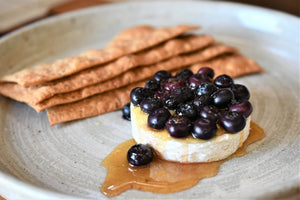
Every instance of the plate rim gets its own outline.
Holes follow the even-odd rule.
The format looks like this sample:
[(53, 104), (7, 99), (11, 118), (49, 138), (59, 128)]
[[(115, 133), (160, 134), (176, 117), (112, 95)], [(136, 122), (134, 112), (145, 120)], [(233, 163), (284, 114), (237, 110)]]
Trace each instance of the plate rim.
[[(0, 45), (8, 40), (14, 39), (14, 37), (40, 26), (45, 25), (70, 18), (91, 13), (105, 9), (113, 9), (118, 6), (134, 4), (140, 4), (139, 6), (151, 3), (152, 4), (171, 3), (188, 3), (217, 5), (235, 7), (252, 10), (258, 10), (264, 12), (276, 14), (276, 18), (280, 18), (284, 17), (292, 20), (299, 23), (300, 18), (294, 15), (285, 12), (259, 6), (251, 5), (243, 3), (228, 2), (220, 1), (211, 1), (203, 0), (199, 1), (195, 0), (178, 0), (174, 1), (170, 0), (154, 1), (146, 0), (148, 1), (139, 1), (117, 2), (109, 4), (96, 6), (73, 11), (66, 13), (54, 16), (34, 22), (21, 28), (14, 31), (5, 35), (0, 38)], [(59, 198), (64, 199), (83, 199), (70, 194), (65, 194), (54, 190), (42, 188), (28, 182), (24, 182), (10, 174), (8, 174), (0, 170), (0, 186), (4, 185), (8, 188), (7, 186), (15, 187), (14, 191), (22, 191), (21, 195), (22, 194), (26, 194), (31, 196), (34, 193), (35, 198), (43, 199), (51, 197)], [(284, 188), (284, 191), (269, 191), (261, 197), (267, 197), (278, 194), (287, 193), (293, 192), (297, 186), (294, 185), (289, 188)], [(5, 199), (6, 195), (5, 194), (1, 194)], [(296, 183), (300, 181), (295, 181)]]

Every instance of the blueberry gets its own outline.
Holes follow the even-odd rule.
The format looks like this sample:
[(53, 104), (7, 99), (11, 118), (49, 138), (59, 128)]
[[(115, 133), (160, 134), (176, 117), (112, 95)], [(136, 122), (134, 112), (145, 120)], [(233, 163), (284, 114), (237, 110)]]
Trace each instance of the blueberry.
[(163, 105), (167, 108), (172, 110), (176, 108), (179, 104), (184, 102), (185, 97), (182, 96), (177, 94), (171, 94), (167, 96), (163, 99)]
[(153, 93), (150, 89), (139, 87), (137, 87), (132, 90), (131, 91), (130, 96), (131, 102), (135, 105), (139, 105), (143, 99), (144, 99), (154, 94)]
[(156, 109), (162, 107), (162, 104), (160, 100), (153, 98), (147, 98), (143, 100), (142, 100), (140, 104), (140, 107), (142, 111), (146, 113), (150, 113)]
[(252, 109), (253, 109), (251, 104), (250, 102), (246, 100), (247, 101), (245, 101), (231, 105), (229, 107), (229, 111), (235, 111), (240, 113), (246, 117), (247, 118), (252, 113)]
[(127, 159), (130, 164), (134, 166), (140, 166), (149, 164), (153, 159), (153, 153), (151, 148), (146, 145), (142, 144), (136, 144), (129, 149), (127, 153)]
[(166, 128), (170, 136), (177, 138), (185, 137), (189, 135), (191, 131), (192, 125), (191, 121), (187, 118), (180, 116), (176, 115), (172, 115), (166, 123)]
[(250, 93), (246, 86), (239, 84), (235, 84), (233, 85), (232, 86), (232, 90), (234, 94), (236, 101), (240, 101), (249, 100), (250, 96)]
[(212, 94), (211, 98), (212, 98), (213, 103), (217, 108), (222, 109), (226, 108), (229, 104), (231, 104), (234, 98), (233, 92), (230, 89), (226, 88), (221, 88), (221, 89)]
[(223, 113), (220, 118), (219, 123), (227, 132), (232, 133), (236, 133), (242, 131), (246, 124), (246, 119), (243, 115), (238, 112), (234, 111), (228, 111), (224, 113)]
[(193, 73), (192, 71), (188, 69), (185, 69), (175, 75), (176, 78), (180, 78), (185, 80), (188, 81), (191, 75), (192, 77)]
[(200, 111), (201, 107), (202, 109), (203, 107), (211, 104), (211, 97), (209, 95), (205, 94), (199, 96), (197, 96), (193, 99), (192, 103), (196, 106), (198, 111)]
[(147, 88), (151, 90), (156, 91), (160, 88), (160, 83), (158, 82), (153, 78), (154, 79), (149, 79), (146, 83), (144, 87), (145, 88)]
[(192, 133), (193, 137), (200, 139), (202, 139), (207, 140), (212, 138), (216, 135), (217, 131), (217, 127), (215, 121), (213, 120), (208, 119), (204, 118), (200, 118), (194, 122)]
[(202, 83), (208, 82), (212, 82), (211, 78), (204, 74), (196, 74), (192, 75), (189, 79), (189, 87), (193, 90), (195, 90), (198, 86), (199, 85)]
[(199, 113), (200, 117), (208, 119), (212, 121), (216, 121), (215, 122), (219, 119), (220, 115), (220, 114), (219, 110), (214, 106), (210, 105), (209, 106), (205, 106), (201, 109)]
[(130, 121), (131, 119), (130, 103), (131, 102), (129, 102), (127, 103), (123, 106), (122, 113), (123, 115), (121, 116), (125, 119)]
[(169, 78), (173, 76), (172, 75), (170, 72), (164, 70), (160, 70), (162, 71), (159, 71), (155, 73), (153, 78), (158, 82), (160, 82)]
[(233, 83), (233, 79), (229, 76), (224, 74), (225, 75), (221, 75), (215, 78), (214, 83), (217, 86), (221, 88), (227, 88), (232, 86), (234, 82)]
[(186, 84), (185, 80), (178, 78), (168, 78), (163, 84), (163, 89), (166, 90), (172, 91), (173, 90), (180, 89), (178, 88), (182, 87), (186, 86)]
[(163, 129), (165, 126), (165, 124), (171, 115), (168, 109), (162, 108), (158, 108), (149, 114), (148, 119), (148, 124), (151, 128), (158, 129)]
[(200, 74), (204, 74), (211, 78), (212, 79), (213, 78), (215, 74), (213, 69), (209, 67), (203, 67), (199, 69), (197, 73)]
[(180, 104), (176, 110), (176, 114), (178, 114), (178, 115), (183, 117), (188, 118), (191, 120), (195, 120), (197, 118), (198, 114), (197, 108), (194, 104), (190, 103), (183, 103), (185, 104)]
[(166, 95), (163, 99), (163, 103), (166, 108), (174, 110), (180, 103), (184, 103), (192, 99), (193, 97), (193, 92), (187, 87), (181, 87), (174, 90), (168, 95)]
[(202, 83), (196, 88), (195, 93), (198, 96), (205, 94), (209, 95), (209, 96), (218, 90), (218, 88), (212, 83)]

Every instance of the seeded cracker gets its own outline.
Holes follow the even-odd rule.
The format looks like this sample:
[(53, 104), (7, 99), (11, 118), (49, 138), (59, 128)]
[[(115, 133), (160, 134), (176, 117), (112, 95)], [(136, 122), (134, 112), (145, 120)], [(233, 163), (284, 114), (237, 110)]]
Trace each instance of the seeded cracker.
[[(116, 110), (121, 109), (123, 105), (129, 101), (129, 95), (131, 88), (136, 87), (136, 83), (121, 89), (117, 89), (112, 91), (96, 95), (86, 99), (73, 103), (56, 106), (47, 109), (46, 108), (50, 125), (54, 125), (63, 122), (72, 121), (72, 120), (85, 118)], [(243, 56), (236, 54), (231, 54), (224, 56), (220, 56), (209, 61), (201, 63), (191, 66), (191, 68), (195, 73), (199, 68), (195, 67), (209, 66), (214, 69), (218, 69), (218, 74), (226, 74), (230, 76), (234, 75), (235, 76), (239, 75), (240, 76), (249, 73), (261, 72), (262, 70), (255, 62)], [(232, 69), (236, 69), (240, 73), (235, 73)], [(108, 105), (112, 110), (107, 109)], [(91, 105), (96, 106), (93, 109)], [(139, 82), (138, 84), (144, 85)], [(251, 68), (254, 71), (250, 71)]]
[[(25, 102), (29, 104), (34, 105), (56, 94), (69, 92), (110, 79), (132, 68), (139, 66), (152, 64), (179, 54), (196, 50), (204, 47), (214, 42), (214, 39), (210, 36), (203, 35), (201, 36), (196, 36), (192, 35), (190, 36), (182, 37), (179, 39), (174, 39), (170, 40), (165, 43), (148, 50), (128, 56), (124, 56), (115, 61), (108, 64), (86, 70), (65, 78), (36, 86), (30, 86), (25, 88), (17, 84), (13, 85), (10, 83), (0, 83), (0, 93), (10, 97), (19, 101)], [(14, 89), (9, 92), (10, 86)], [(9, 94), (5, 93), (7, 90)]]
[(53, 64), (43, 64), (30, 69), (25, 69), (14, 74), (5, 76), (0, 81), (3, 82), (14, 82), (24, 86), (37, 85), (49, 81), (61, 78), (91, 67), (97, 65), (109, 62), (122, 56), (137, 52), (156, 45), (169, 39), (198, 28), (197, 26), (181, 25), (170, 28), (158, 28), (156, 29), (149, 26), (138, 26), (123, 31), (110, 43), (106, 49), (102, 50), (89, 50), (77, 56), (68, 58), (54, 62)]
[(129, 84), (149, 78), (154, 75), (155, 72), (161, 70), (167, 70), (169, 71), (193, 64), (197, 62), (202, 62), (223, 54), (228, 53), (235, 53), (238, 51), (236, 49), (220, 44), (215, 43), (215, 44), (209, 46), (202, 50), (197, 51), (186, 55), (182, 55), (174, 57), (162, 62), (152, 65), (145, 66), (133, 69), (126, 72), (121, 75), (109, 80), (72, 92), (61, 94), (56, 95), (38, 104), (33, 106), (34, 109), (38, 111), (38, 112), (42, 110), (56, 105), (74, 102), (88, 97), (97, 94), (110, 90), (128, 85)]
[(95, 116), (101, 114), (108, 112), (114, 111), (120, 109), (123, 105), (129, 101), (129, 95), (131, 90), (136, 87), (141, 87), (146, 83), (143, 81), (141, 82), (135, 83), (122, 88), (103, 93), (104, 94), (94, 96), (75, 103), (62, 105), (63, 106), (58, 106), (47, 109), (47, 112), (50, 125), (58, 124), (58, 123)]
[(193, 65), (189, 68), (195, 73), (195, 72), (202, 67), (208, 66), (213, 69), (214, 69), (215, 73), (215, 77), (220, 76), (218, 75), (226, 74), (232, 77), (237, 77), (242, 76), (247, 74), (263, 72), (263, 69), (254, 61), (243, 56), (239, 54), (235, 54), (233, 55), (225, 55), (221, 56), (217, 59), (215, 59), (205, 62), (201, 62)]

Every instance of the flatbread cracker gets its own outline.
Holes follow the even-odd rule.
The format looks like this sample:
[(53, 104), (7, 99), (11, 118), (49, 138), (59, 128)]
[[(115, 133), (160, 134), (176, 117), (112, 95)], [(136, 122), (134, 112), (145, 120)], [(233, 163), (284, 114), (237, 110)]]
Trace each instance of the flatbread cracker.
[(187, 32), (188, 31), (198, 29), (198, 26), (181, 25), (170, 28), (155, 28), (148, 26), (138, 26), (121, 32), (107, 48), (102, 50), (89, 50), (77, 56), (72, 57), (56, 61), (52, 64), (45, 64), (37, 66), (34, 68), (28, 68), (15, 73), (11, 75), (4, 76), (0, 81), (3, 82), (14, 82), (24, 86), (37, 85), (49, 81), (62, 78), (96, 65), (103, 64), (125, 55), (131, 54), (156, 45), (170, 39)]
[(154, 73), (160, 70), (167, 70), (169, 71), (180, 68), (184, 66), (190, 65), (196, 62), (203, 62), (210, 59), (223, 54), (228, 53), (235, 53), (238, 51), (236, 49), (220, 44), (214, 44), (206, 48), (187, 55), (183, 55), (171, 58), (168, 60), (152, 65), (145, 66), (133, 69), (126, 72), (121, 75), (107, 81), (96, 84), (82, 89), (67, 93), (61, 94), (56, 95), (37, 104), (33, 106), (35, 110), (39, 112), (42, 110), (56, 105), (74, 102), (88, 97), (97, 94), (114, 89), (142, 80), (146, 79), (154, 75)]
[(128, 70), (138, 66), (152, 64), (179, 54), (197, 50), (213, 43), (214, 39), (210, 36), (205, 35), (199, 36), (190, 35), (190, 36), (182, 37), (177, 39), (173, 39), (163, 44), (146, 51), (135, 54), (122, 57), (115, 61), (105, 65), (88, 69), (63, 79), (57, 80), (44, 84), (35, 86), (23, 87), (17, 84), (14, 86), (10, 83), (0, 83), (0, 93), (5, 94), (3, 91), (7, 89), (2, 87), (12, 87), (19, 92), (15, 94), (10, 94), (10, 98), (14, 95), (21, 96), (23, 97), (17, 97), (12, 99), (23, 99), (23, 102), (34, 105), (57, 94), (69, 92), (113, 78)]
[(129, 95), (131, 90), (136, 87), (142, 87), (145, 83), (145, 81), (140, 81), (142, 82), (135, 83), (122, 88), (103, 93), (103, 94), (95, 96), (70, 104), (62, 105), (62, 109), (58, 106), (47, 109), (47, 112), (50, 125), (54, 125), (60, 123), (94, 116), (108, 112), (118, 110), (123, 107), (124, 104), (130, 101)]
[(191, 66), (189, 68), (195, 73), (202, 67), (208, 66), (213, 69), (214, 69), (215, 73), (215, 77), (220, 76), (218, 75), (226, 74), (234, 78), (237, 77), (249, 74), (263, 72), (263, 69), (254, 61), (239, 54), (235, 54), (233, 55), (225, 55), (221, 56), (217, 59), (213, 59), (209, 61), (205, 62), (198, 63)]
[[(71, 121), (76, 119), (80, 119), (108, 112), (115, 110), (121, 109), (124, 104), (129, 101), (129, 88), (134, 88), (135, 83), (124, 88), (111, 91), (93, 96), (83, 100), (73, 103), (56, 106), (47, 109), (48, 118), (51, 125), (57, 124), (63, 122)], [(217, 70), (216, 75), (223, 74), (227, 74), (231, 76), (244, 75), (248, 73), (261, 72), (262, 70), (255, 62), (241, 55), (231, 54), (232, 55), (221, 56), (217, 58), (207, 62), (199, 63), (190, 67), (195, 73), (200, 67), (207, 66), (212, 67)], [(236, 69), (240, 73), (237, 73), (232, 69)], [(253, 68), (253, 72), (249, 70)]]

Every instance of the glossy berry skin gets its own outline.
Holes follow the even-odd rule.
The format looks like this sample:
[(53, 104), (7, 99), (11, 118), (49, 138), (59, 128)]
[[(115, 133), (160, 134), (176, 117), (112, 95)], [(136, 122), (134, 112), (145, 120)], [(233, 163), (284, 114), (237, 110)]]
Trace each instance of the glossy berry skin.
[(200, 117), (208, 119), (211, 121), (215, 121), (214, 122), (218, 121), (218, 120), (220, 116), (220, 112), (219, 111), (215, 106), (209, 105), (210, 106), (205, 106), (200, 110), (199, 115)]
[(166, 128), (170, 136), (177, 138), (185, 137), (189, 135), (191, 131), (192, 127), (192, 125), (191, 121), (187, 118), (180, 116), (176, 115), (172, 115), (166, 123)]
[(209, 95), (209, 96), (211, 95), (219, 89), (212, 83), (203, 83), (201, 84), (196, 88), (195, 93), (198, 97), (199, 96), (205, 94)]
[(135, 105), (139, 105), (143, 99), (144, 99), (152, 95), (153, 93), (150, 89), (139, 87), (134, 88), (131, 92), (130, 95), (131, 102)]
[(146, 113), (150, 113), (157, 109), (158, 108), (162, 107), (162, 104), (160, 100), (153, 98), (147, 98), (143, 100), (142, 100), (140, 104), (140, 107), (142, 111)]
[(215, 74), (213, 69), (209, 67), (203, 67), (199, 69), (197, 73), (200, 74), (204, 74), (211, 78), (212, 79), (213, 78)]
[(122, 114), (123, 119), (129, 120), (130, 122), (131, 118), (131, 113), (130, 106), (130, 102), (126, 103), (123, 107), (122, 112), (123, 116)]
[(193, 100), (192, 102), (197, 108), (199, 112), (200, 110), (201, 109), (205, 106), (209, 105), (211, 102), (211, 97), (209, 95), (205, 94), (204, 95), (196, 96)]
[(229, 76), (224, 74), (225, 75), (221, 75), (215, 78), (214, 83), (217, 87), (223, 88), (227, 88), (232, 86), (234, 82), (233, 83), (233, 79)]
[(212, 82), (211, 78), (204, 74), (196, 74), (192, 75), (189, 79), (189, 87), (193, 90), (194, 90), (202, 83), (208, 82)]
[(245, 101), (231, 105), (229, 107), (229, 111), (235, 111), (240, 113), (246, 117), (246, 118), (249, 117), (252, 112), (253, 109), (251, 103), (249, 101), (245, 100)]
[(192, 71), (188, 69), (185, 69), (175, 75), (176, 78), (180, 78), (185, 80), (188, 81), (191, 75), (192, 77), (193, 73)]
[(165, 126), (165, 124), (170, 117), (171, 115), (168, 109), (163, 108), (159, 108), (155, 110), (148, 115), (148, 124), (151, 128), (158, 129), (163, 129)]
[(249, 100), (250, 96), (250, 93), (246, 86), (239, 84), (235, 84), (231, 86), (233, 87), (231, 88), (234, 94), (236, 101), (240, 101), (240, 102), (245, 100)]
[(207, 140), (212, 138), (216, 135), (217, 131), (217, 127), (215, 121), (209, 119), (201, 118), (194, 122), (192, 133), (193, 137), (200, 139)]
[(244, 129), (244, 128), (246, 124), (246, 119), (243, 115), (238, 112), (232, 111), (228, 111), (224, 113), (223, 113), (220, 118), (219, 123), (227, 132), (232, 133), (237, 133)]
[(160, 82), (167, 79), (172, 77), (172, 74), (170, 72), (163, 70), (156, 72), (153, 77), (157, 82)]
[(214, 106), (215, 106), (220, 109), (223, 109), (227, 107), (231, 103), (234, 98), (233, 92), (230, 89), (226, 88), (221, 88), (221, 89), (212, 94), (212, 96), (211, 96)]
[(163, 89), (166, 90), (170, 91), (178, 89), (181, 87), (187, 86), (186, 85), (186, 84), (185, 80), (177, 78), (168, 78), (163, 84)]
[(190, 103), (183, 103), (185, 104), (180, 104), (176, 110), (176, 114), (178, 114), (180, 116), (187, 118), (191, 120), (195, 120), (196, 119), (198, 115), (198, 111), (196, 106), (194, 104)]
[(184, 103), (192, 99), (193, 97), (193, 93), (189, 88), (185, 87), (181, 87), (179, 88), (174, 90), (169, 94), (171, 95), (166, 95), (163, 100), (163, 103), (165, 107), (172, 110), (176, 108), (179, 104)]
[(130, 164), (134, 166), (141, 166), (149, 164), (153, 159), (153, 154), (152, 150), (149, 146), (142, 144), (136, 144), (129, 149), (127, 153), (127, 159)]
[(160, 83), (158, 82), (153, 78), (154, 79), (149, 79), (146, 83), (144, 87), (145, 88), (147, 88), (154, 91), (158, 90), (160, 87)]

